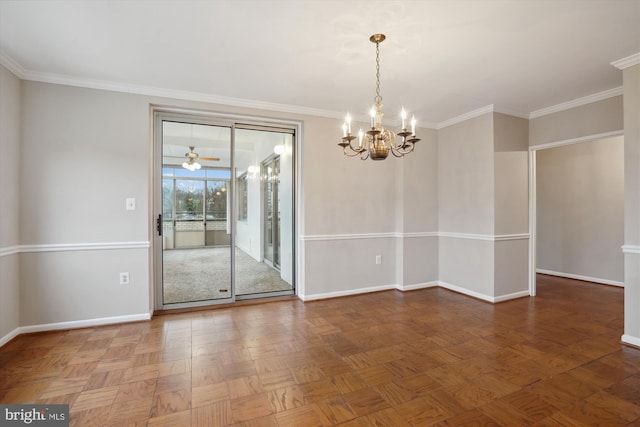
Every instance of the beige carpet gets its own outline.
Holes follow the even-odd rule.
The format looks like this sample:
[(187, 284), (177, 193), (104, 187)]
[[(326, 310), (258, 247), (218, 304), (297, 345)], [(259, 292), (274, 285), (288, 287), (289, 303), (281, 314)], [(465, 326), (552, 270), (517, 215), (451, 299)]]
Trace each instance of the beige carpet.
[[(215, 299), (231, 297), (231, 255), (229, 247), (216, 248), (175, 249), (163, 251), (164, 299), (164, 304), (200, 301)], [(292, 285), (281, 279), (279, 271), (264, 263), (258, 262), (240, 249), (236, 249), (236, 275), (235, 282), (237, 295), (244, 295), (288, 290), (292, 290)]]

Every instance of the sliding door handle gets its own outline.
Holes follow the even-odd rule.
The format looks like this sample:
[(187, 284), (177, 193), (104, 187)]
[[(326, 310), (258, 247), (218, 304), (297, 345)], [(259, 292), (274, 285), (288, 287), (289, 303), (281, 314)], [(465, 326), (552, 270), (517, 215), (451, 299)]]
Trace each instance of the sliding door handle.
[(162, 216), (163, 215), (159, 214), (156, 220), (156, 231), (157, 229), (158, 236), (162, 236)]

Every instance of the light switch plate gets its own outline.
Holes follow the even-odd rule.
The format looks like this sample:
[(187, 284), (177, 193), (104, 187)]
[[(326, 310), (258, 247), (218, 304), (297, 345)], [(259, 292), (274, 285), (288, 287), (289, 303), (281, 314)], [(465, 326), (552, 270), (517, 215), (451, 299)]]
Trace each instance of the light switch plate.
[(130, 211), (134, 211), (136, 208), (136, 202), (135, 198), (127, 198), (126, 201), (126, 210)]

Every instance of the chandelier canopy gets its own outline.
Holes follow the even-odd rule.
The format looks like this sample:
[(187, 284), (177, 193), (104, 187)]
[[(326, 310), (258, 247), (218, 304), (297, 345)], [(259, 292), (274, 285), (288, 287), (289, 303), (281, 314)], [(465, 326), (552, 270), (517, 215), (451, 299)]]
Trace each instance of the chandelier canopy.
[[(396, 157), (402, 157), (414, 150), (415, 143), (419, 141), (415, 133), (416, 119), (413, 115), (410, 124), (410, 130), (406, 128), (407, 114), (403, 107), (401, 114), (401, 131), (397, 134), (390, 130), (383, 127), (382, 122), (383, 113), (382, 108), (382, 97), (380, 93), (380, 62), (379, 45), (387, 37), (383, 34), (373, 34), (369, 40), (376, 45), (376, 94), (370, 114), (371, 120), (371, 129), (365, 132), (360, 129), (357, 137), (351, 133), (351, 118), (348, 113), (342, 128), (343, 132), (342, 141), (337, 144), (343, 148), (343, 153), (350, 157), (358, 156), (363, 160), (370, 158), (374, 160), (385, 160), (390, 152)], [(357, 146), (351, 143), (357, 138), (358, 142)]]

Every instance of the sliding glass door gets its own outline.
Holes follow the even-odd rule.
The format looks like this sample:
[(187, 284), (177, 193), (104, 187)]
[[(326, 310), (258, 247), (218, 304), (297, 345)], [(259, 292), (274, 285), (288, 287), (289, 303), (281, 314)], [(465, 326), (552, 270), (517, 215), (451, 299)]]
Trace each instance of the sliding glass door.
[(294, 129), (258, 126), (211, 120), (204, 117), (157, 113), (155, 126), (157, 170), (161, 171), (156, 181), (157, 240), (155, 261), (156, 265), (156, 306), (166, 309), (232, 302), (236, 300), (294, 294), (294, 213)]
[(231, 222), (227, 192), (231, 175), (231, 127), (211, 124), (166, 119), (161, 121), (162, 179), (162, 268), (161, 301), (163, 306), (172, 305), (182, 306), (216, 300), (230, 300), (232, 296), (231, 233)]
[(238, 212), (235, 236), (236, 251), (236, 295), (239, 300), (259, 296), (292, 295), (294, 288), (294, 196), (294, 149), (295, 133), (290, 129), (250, 126), (236, 128), (237, 157), (236, 179), (238, 191)]

